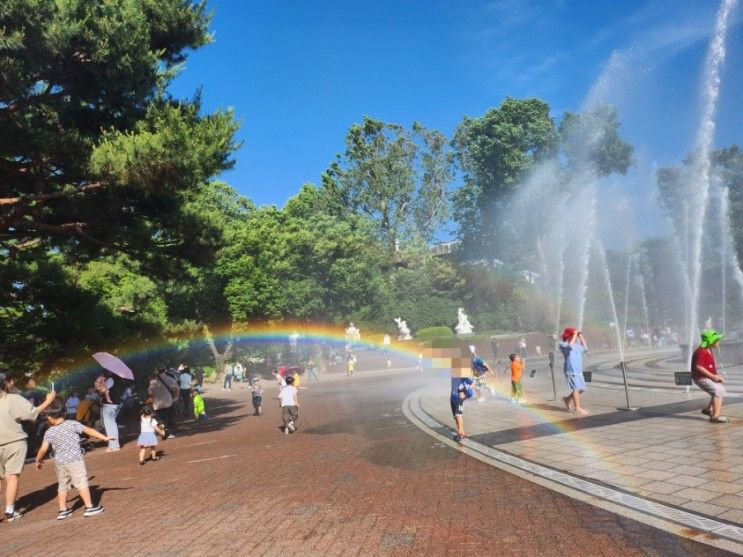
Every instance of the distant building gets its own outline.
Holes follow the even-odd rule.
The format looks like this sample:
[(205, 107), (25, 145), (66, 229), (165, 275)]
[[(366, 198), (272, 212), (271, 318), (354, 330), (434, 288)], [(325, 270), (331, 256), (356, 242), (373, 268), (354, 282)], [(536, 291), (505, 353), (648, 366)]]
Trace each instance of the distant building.
[(461, 243), (460, 241), (456, 240), (451, 240), (453, 241), (441, 242), (433, 245), (431, 248), (432, 253), (436, 256), (448, 255), (452, 253), (457, 250)]

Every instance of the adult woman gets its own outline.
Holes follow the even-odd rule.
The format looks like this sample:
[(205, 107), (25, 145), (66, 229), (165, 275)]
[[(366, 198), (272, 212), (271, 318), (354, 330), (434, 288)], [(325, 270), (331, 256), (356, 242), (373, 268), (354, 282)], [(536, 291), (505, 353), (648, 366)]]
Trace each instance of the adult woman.
[(54, 401), (56, 393), (52, 391), (46, 394), (45, 400), (38, 407), (34, 407), (31, 402), (19, 395), (7, 392), (10, 386), (5, 374), (0, 373), (0, 478), (4, 479), (5, 489), (5, 520), (10, 522), (23, 516), (14, 509), (18, 494), (19, 479), (25, 460), (27, 449), (27, 435), (22, 428), (19, 422), (23, 420), (33, 421)]

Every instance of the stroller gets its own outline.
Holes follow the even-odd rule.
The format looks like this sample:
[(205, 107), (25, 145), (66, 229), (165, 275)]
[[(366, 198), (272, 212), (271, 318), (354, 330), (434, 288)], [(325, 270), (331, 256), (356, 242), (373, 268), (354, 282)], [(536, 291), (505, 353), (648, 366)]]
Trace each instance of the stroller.
[[(100, 412), (100, 406), (95, 402), (88, 400), (81, 400), (79, 403), (76, 416), (76, 420), (86, 426), (102, 432), (102, 426)], [(91, 451), (94, 447), (91, 439), (86, 436), (81, 436), (80, 444), (83, 451)]]

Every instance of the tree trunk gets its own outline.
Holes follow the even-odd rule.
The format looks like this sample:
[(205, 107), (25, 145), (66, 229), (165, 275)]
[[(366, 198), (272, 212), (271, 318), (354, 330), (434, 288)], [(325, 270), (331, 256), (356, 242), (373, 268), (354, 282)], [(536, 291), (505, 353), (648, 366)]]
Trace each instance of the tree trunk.
[(203, 326), (206, 339), (213, 356), (215, 364), (215, 370), (216, 380), (219, 381), (224, 373), (225, 362), (231, 358), (233, 345), (232, 341), (229, 341), (223, 353), (219, 352), (215, 344), (212, 334), (207, 325)]

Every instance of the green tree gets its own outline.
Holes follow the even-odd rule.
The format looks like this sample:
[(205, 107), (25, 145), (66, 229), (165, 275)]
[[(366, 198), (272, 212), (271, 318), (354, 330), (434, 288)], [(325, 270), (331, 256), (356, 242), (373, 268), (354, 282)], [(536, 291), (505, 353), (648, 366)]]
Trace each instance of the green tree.
[(537, 162), (555, 157), (558, 146), (558, 134), (549, 112), (548, 104), (537, 98), (519, 100), (508, 97), (498, 108), (489, 109), (483, 116), (477, 118), (465, 117), (457, 128), (452, 142), (459, 166), (463, 173), (464, 184), (454, 194), (453, 200), (454, 210), (453, 216), (458, 225), (458, 234), (466, 250), (485, 251), (492, 252), (497, 249), (498, 218), (497, 213), (506, 209), (506, 201)]
[[(93, 346), (104, 337), (85, 325), (90, 314), (73, 311), (77, 307), (112, 311), (107, 297), (112, 292), (96, 290), (101, 283), (81, 279), (92, 274), (123, 280), (122, 262), (115, 254), (126, 253), (138, 265), (136, 273), (160, 279), (180, 267), (179, 260), (209, 261), (221, 234), (208, 212), (198, 211), (194, 203), (210, 177), (230, 167), (236, 126), (230, 111), (202, 114), (199, 99), (176, 100), (167, 93), (167, 86), (178, 71), (187, 51), (209, 43), (204, 3), (185, 0), (130, 0), (119, 2), (12, 0), (0, 4), (0, 276), (5, 287), (0, 295), (0, 326), (5, 330), (26, 326), (0, 354), (4, 361), (21, 361), (24, 347), (31, 341), (35, 350), (26, 358), (47, 363), (74, 339), (79, 346)], [(141, 331), (154, 334), (163, 322), (153, 317), (161, 310), (137, 298), (140, 309), (133, 315), (117, 314), (115, 322), (134, 322), (148, 314)], [(153, 287), (126, 281), (134, 290)]]
[(620, 138), (618, 131), (620, 125), (616, 108), (601, 103), (585, 113), (565, 112), (559, 128), (561, 141), (560, 146), (572, 171), (585, 171), (600, 177), (616, 173), (625, 174), (632, 162), (633, 146)]
[(382, 122), (365, 116), (363, 122), (352, 126), (345, 138), (346, 151), (330, 165), (323, 178), (324, 192), (336, 199), (335, 209), (345, 207), (352, 212), (366, 216), (376, 223), (378, 235), (392, 254), (403, 243), (417, 236), (431, 239), (437, 226), (445, 221), (448, 214), (446, 192), (452, 178), (452, 155), (449, 151), (443, 134), (415, 122), (411, 131), (398, 124)]

